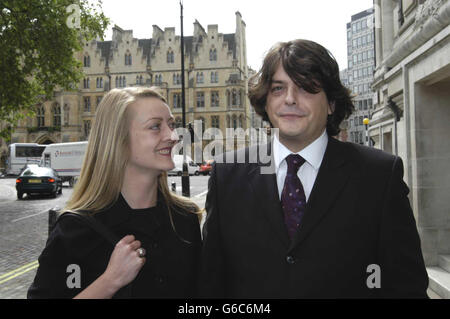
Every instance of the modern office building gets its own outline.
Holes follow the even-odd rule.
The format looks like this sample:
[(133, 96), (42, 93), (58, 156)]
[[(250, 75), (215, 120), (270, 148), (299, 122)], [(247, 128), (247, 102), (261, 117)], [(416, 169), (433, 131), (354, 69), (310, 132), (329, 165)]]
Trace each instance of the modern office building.
[[(346, 78), (348, 82), (347, 86), (355, 95), (355, 111), (347, 121), (348, 141), (361, 144), (366, 144), (366, 129), (363, 123), (363, 118), (370, 118), (373, 105), (373, 93), (371, 89), (371, 84), (373, 80), (373, 74), (375, 63), (374, 24), (374, 10), (371, 8), (356, 14), (351, 17), (351, 22), (347, 23), (347, 47), (348, 65)], [(341, 79), (343, 78), (341, 73)]]

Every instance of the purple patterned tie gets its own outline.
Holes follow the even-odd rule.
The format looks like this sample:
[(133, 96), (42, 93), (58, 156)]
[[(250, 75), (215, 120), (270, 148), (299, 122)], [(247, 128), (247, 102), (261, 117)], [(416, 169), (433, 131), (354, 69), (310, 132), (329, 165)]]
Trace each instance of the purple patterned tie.
[(306, 207), (306, 199), (303, 187), (300, 180), (297, 175), (300, 166), (304, 164), (305, 160), (298, 154), (292, 154), (286, 157), (286, 160), (288, 167), (281, 198), (282, 207), (284, 212), (284, 216), (289, 236), (292, 239), (299, 226)]

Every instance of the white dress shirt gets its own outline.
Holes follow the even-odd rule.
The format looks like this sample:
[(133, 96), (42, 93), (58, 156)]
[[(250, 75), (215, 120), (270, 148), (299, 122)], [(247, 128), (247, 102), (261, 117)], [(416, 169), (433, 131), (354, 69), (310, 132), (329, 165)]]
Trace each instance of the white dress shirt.
[[(296, 153), (305, 159), (305, 163), (300, 168), (297, 174), (304, 188), (306, 199), (308, 201), (318, 173), (318, 171), (322, 162), (328, 141), (328, 136), (325, 129), (321, 136), (312, 143), (298, 153)], [(278, 137), (274, 133), (273, 147), (275, 166), (279, 196), (281, 201), (281, 195), (284, 185), (285, 179), (287, 172), (287, 166), (286, 157), (293, 153), (279, 141)]]

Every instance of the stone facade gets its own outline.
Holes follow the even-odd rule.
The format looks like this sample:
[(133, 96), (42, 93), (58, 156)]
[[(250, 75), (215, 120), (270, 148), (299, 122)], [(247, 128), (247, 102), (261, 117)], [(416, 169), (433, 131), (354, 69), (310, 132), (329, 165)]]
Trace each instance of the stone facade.
[[(22, 120), (11, 137), (11, 143), (30, 142), (43, 144), (80, 141), (87, 139), (97, 106), (103, 96), (110, 88), (134, 86), (159, 86), (161, 93), (165, 96), (174, 115), (178, 126), (182, 126), (181, 89), (181, 37), (175, 34), (175, 28), (167, 28), (163, 30), (154, 24), (151, 39), (134, 39), (132, 30), (124, 30), (117, 26), (113, 28), (112, 41), (100, 41), (94, 40), (85, 44), (82, 52), (77, 53), (77, 57), (82, 63), (85, 77), (79, 84), (79, 89), (75, 92), (58, 91), (54, 93), (54, 99), (36, 106), (36, 117)], [(196, 120), (203, 120), (205, 128), (216, 127), (225, 132), (225, 128), (251, 127), (250, 106), (247, 96), (248, 68), (247, 69), (245, 24), (240, 13), (236, 12), (236, 32), (231, 34), (220, 34), (217, 25), (208, 25), (206, 31), (198, 21), (194, 21), (194, 35), (184, 37), (185, 73), (186, 123), (192, 123)]]
[(419, 230), (426, 266), (436, 266), (441, 255), (450, 255), (450, 206), (447, 198), (450, 191), (450, 125), (450, 0), (436, 0), (416, 1), (412, 0), (394, 1), (374, 1), (376, 20), (376, 71), (372, 88), (375, 92), (375, 107), (369, 129), (369, 134), (376, 143), (376, 147), (400, 156), (403, 160), (405, 169), (405, 180), (411, 191), (409, 195)]

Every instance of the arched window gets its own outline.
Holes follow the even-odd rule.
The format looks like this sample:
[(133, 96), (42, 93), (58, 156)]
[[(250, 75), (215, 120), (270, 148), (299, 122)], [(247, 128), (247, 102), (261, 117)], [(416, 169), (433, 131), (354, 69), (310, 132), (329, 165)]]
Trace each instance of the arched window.
[(45, 109), (42, 105), (38, 107), (37, 114), (37, 127), (44, 127), (45, 125)]
[(204, 83), (204, 77), (203, 72), (197, 72), (197, 83)]
[(115, 81), (115, 86), (116, 88), (119, 87), (119, 77), (116, 76)]
[(239, 117), (239, 126), (240, 128), (244, 128), (244, 117), (245, 116), (241, 115)]
[(69, 123), (70, 108), (68, 104), (66, 104), (68, 103), (64, 104), (64, 109), (63, 107), (64, 113), (64, 125), (68, 125)]
[(232, 92), (232, 100), (231, 104), (234, 106), (237, 105), (237, 93), (235, 89), (233, 89)]
[(127, 52), (125, 55), (125, 65), (132, 65), (132, 58), (131, 53)]
[(227, 128), (230, 128), (230, 115), (227, 115)]
[(119, 87), (122, 87), (123, 83), (122, 82), (122, 78), (120, 75), (119, 80)]
[(210, 61), (216, 61), (217, 59), (217, 52), (215, 48), (211, 48), (213, 49), (210, 49), (209, 56)]
[(91, 121), (87, 120), (85, 120), (84, 123), (84, 132), (86, 140), (87, 140), (90, 133), (91, 127)]
[(126, 79), (124, 75), (122, 78), (122, 81), (123, 87), (126, 87)]
[(172, 50), (170, 48), (167, 53), (167, 63), (174, 63), (174, 54)]
[(139, 76), (136, 76), (136, 82), (137, 86), (139, 83), (140, 85)]
[(84, 67), (90, 67), (90, 56), (86, 53), (84, 57)]
[(53, 126), (61, 126), (61, 108), (59, 104), (57, 103), (55, 103), (52, 108), (53, 118)]
[(232, 121), (233, 123), (232, 124), (234, 129), (238, 128), (237, 127), (237, 117), (238, 116), (234, 115), (232, 117)]

